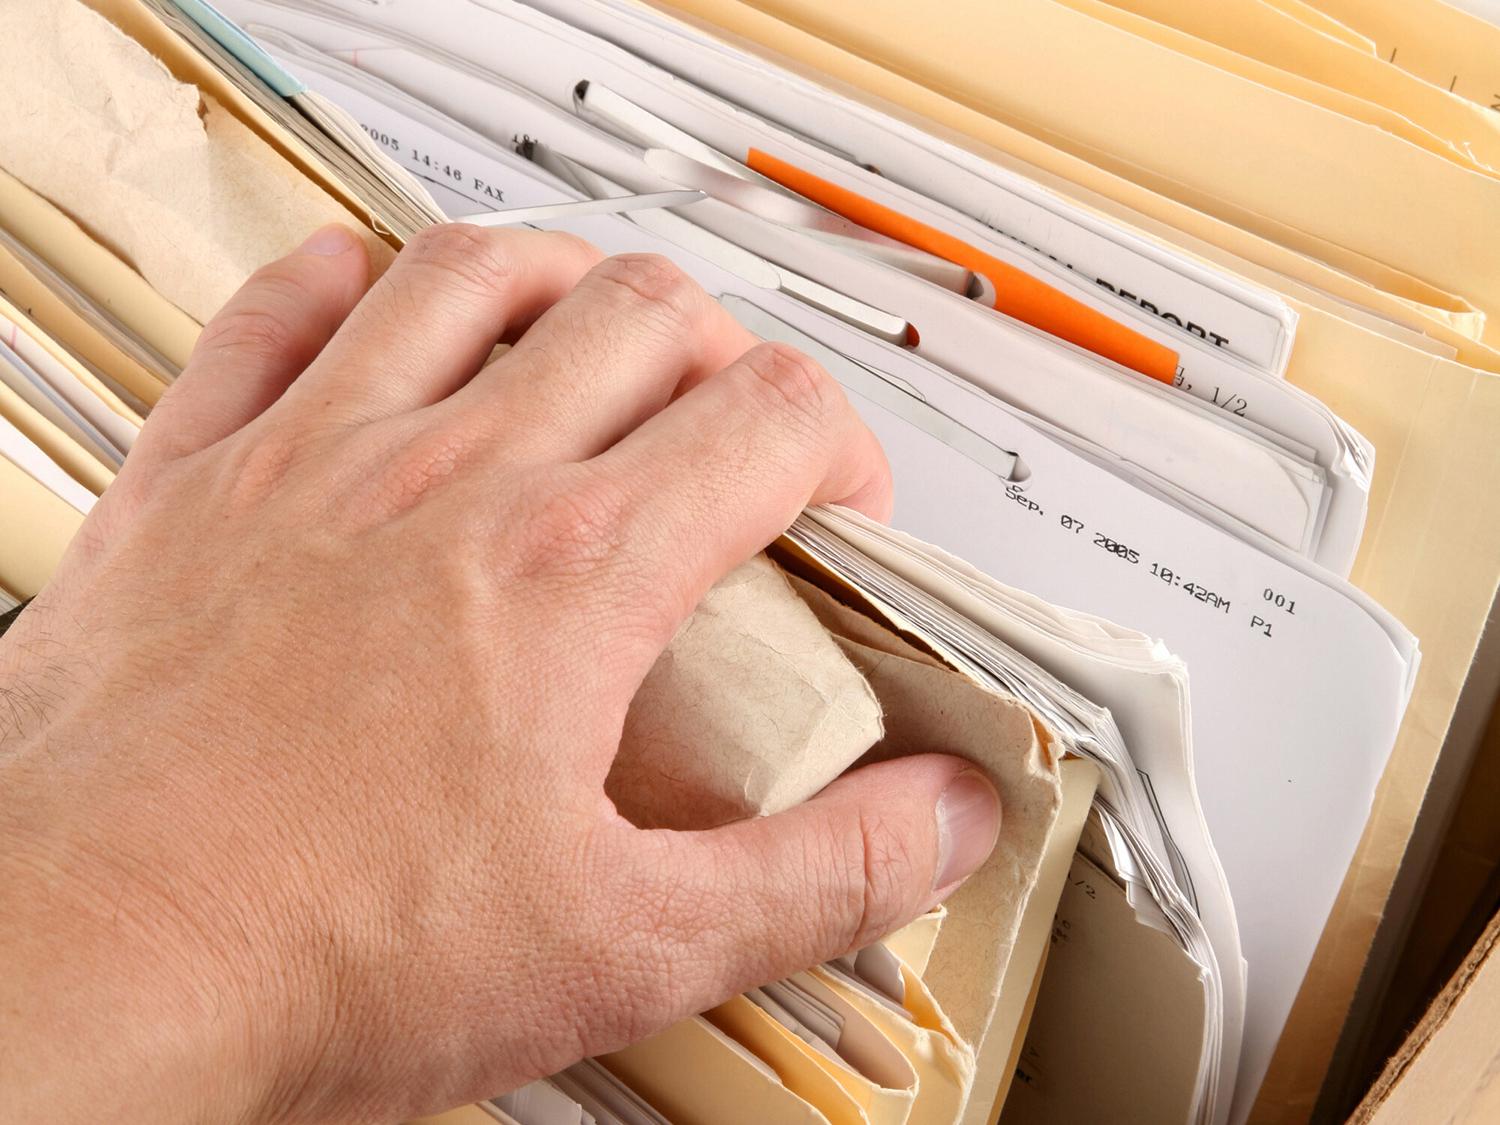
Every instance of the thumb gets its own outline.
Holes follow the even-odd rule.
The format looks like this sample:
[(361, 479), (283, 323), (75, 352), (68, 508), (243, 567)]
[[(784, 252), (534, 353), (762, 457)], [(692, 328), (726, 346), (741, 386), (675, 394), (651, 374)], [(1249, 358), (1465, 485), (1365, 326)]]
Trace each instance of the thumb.
[[(839, 779), (814, 798), (792, 810), (703, 832), (678, 834), (674, 840), (676, 880), (680, 887), (685, 871), (696, 868), (704, 884), (732, 897), (712, 928), (696, 928), (697, 941), (717, 948), (698, 947), (684, 964), (696, 965), (709, 979), (679, 982), (706, 1004), (870, 944), (939, 903), (988, 858), (999, 834), (1001, 798), (985, 775), (963, 759), (935, 754), (898, 759), (862, 768)], [(701, 921), (702, 902), (679, 895), (674, 897)]]

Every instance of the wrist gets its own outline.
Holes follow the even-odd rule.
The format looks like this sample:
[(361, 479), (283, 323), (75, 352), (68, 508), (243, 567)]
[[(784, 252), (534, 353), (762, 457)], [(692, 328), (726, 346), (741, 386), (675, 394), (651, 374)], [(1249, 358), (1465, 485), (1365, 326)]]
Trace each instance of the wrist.
[(193, 850), (131, 830), (143, 820), (89, 792), (88, 778), (70, 778), (55, 765), (69, 737), (53, 725), (43, 747), (21, 747), (0, 766), (0, 788), (12, 795), (0, 817), (0, 1064), (0, 1098), (20, 1120), (79, 1121), (104, 1112), (118, 1120), (203, 1121), (262, 1120), (277, 1117), (291, 1099), (290, 1076), (307, 1073), (317, 1052), (316, 1025), (298, 1003), (294, 962), (267, 959), (263, 919), (252, 917), (262, 906), (240, 888), (181, 862)]

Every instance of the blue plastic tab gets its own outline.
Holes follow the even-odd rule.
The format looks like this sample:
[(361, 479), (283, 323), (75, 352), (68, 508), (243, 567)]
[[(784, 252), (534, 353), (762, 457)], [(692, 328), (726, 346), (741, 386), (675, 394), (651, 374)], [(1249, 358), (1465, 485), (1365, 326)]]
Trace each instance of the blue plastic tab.
[(170, 0), (173, 4), (260, 78), (281, 97), (290, 98), (305, 91), (306, 85), (284, 69), (244, 31), (205, 0)]

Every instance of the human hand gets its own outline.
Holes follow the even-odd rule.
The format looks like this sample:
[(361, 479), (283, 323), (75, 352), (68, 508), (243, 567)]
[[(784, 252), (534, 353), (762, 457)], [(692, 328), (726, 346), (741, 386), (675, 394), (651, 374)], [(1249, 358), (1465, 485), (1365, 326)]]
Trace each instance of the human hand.
[[(842, 502), (885, 516), (891, 490), (884, 456), (830, 377), (793, 351), (755, 342), (677, 268), (651, 256), (608, 259), (565, 235), (444, 226), (422, 233), (368, 293), (363, 249), (336, 227), (256, 275), (213, 322), (49, 584), (0, 644), (0, 1102), (8, 1119), (388, 1121), (495, 1094), (646, 1034), (747, 988), (869, 943), (932, 904), (985, 859), (998, 831), (999, 804), (989, 784), (959, 759), (924, 755), (857, 770), (795, 810), (702, 833), (640, 832), (619, 817), (602, 790), (634, 689), (709, 585), (777, 536), (807, 503)], [(497, 338), (516, 346), (486, 366)]]

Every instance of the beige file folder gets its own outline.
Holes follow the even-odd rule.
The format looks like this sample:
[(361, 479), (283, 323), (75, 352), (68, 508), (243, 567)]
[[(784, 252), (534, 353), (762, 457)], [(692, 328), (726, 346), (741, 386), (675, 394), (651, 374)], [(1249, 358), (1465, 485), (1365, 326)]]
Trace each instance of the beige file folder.
[(699, 1016), (678, 1023), (646, 1041), (602, 1057), (599, 1061), (676, 1125), (763, 1125), (772, 1121), (789, 1125), (828, 1125), (828, 1119), (781, 1083), (772, 1069)]
[[(115, 476), (71, 437), (28, 404), (9, 386), (0, 383), (0, 417), (14, 426), (72, 478), (96, 495), (100, 495)], [(24, 528), (24, 523), (10, 526)]]
[[(1101, 9), (1122, 10), (1181, 31), (1242, 58), (1248, 58), (1301, 77), (1326, 90), (1337, 90), (1370, 106), (1377, 106), (1447, 144), (1451, 154), (1491, 171), (1500, 166), (1500, 116), (1377, 58), (1368, 40), (1355, 44), (1328, 34), (1327, 21), (1315, 28), (1297, 15), (1260, 0), (1220, 0), (1211, 6), (1162, 0), (1116, 0), (1112, 5), (1085, 0), (1089, 13), (1104, 19)], [(1180, 52), (1192, 54), (1194, 49), (1178, 38), (1160, 40)], [(1202, 57), (1225, 69), (1235, 68), (1221, 52)], [(1260, 69), (1243, 73), (1267, 85), (1275, 85)], [(1137, 34), (1149, 34), (1137, 21), (1119, 23)], [(1324, 103), (1350, 116), (1347, 101)], [(1297, 93), (1308, 101), (1320, 101), (1318, 93)]]
[(369, 210), (315, 152), (286, 130), (178, 36), (139, 0), (84, 0), (93, 8), (160, 59), (179, 80), (196, 86), (231, 111), (239, 119), (340, 203), (361, 226), (376, 231), (394, 247), (398, 243), (387, 233), (380, 232)]
[[(642, 0), (657, 8), (698, 18), (699, 26), (726, 31), (739, 41), (775, 52), (777, 60), (816, 82), (874, 98), (881, 109), (909, 119), (915, 128), (964, 144), (999, 163), (1016, 168), (1015, 160), (1024, 162), (1023, 172), (1058, 176), (1057, 188), (1069, 195), (1068, 185), (1097, 192), (1112, 204), (1122, 204), (1240, 255), (1358, 302), (1358, 291), (1350, 292), (1340, 271), (1362, 279), (1374, 269), (1377, 286), (1414, 272), (1390, 256), (1373, 255), (1318, 236), (1301, 227), (1247, 209), (1146, 168), (1113, 159), (1110, 145), (1101, 148), (1075, 142), (1065, 149), (1055, 134), (1033, 133), (955, 99), (946, 88), (933, 88), (854, 51), (848, 45), (831, 43), (740, 0)], [(1449, 304), (1461, 290), (1439, 282), (1441, 290), (1425, 285), (1427, 294), (1446, 291)]]
[(111, 412), (138, 429), (142, 423), (142, 418), (107, 387), (66, 348), (61, 346), (34, 321), (0, 293), (0, 316), (7, 320), (62, 366)]
[(1500, 101), (1500, 28), (1441, 0), (1310, 0), (1313, 6), (1369, 39), (1378, 57), (1490, 110)]
[(28, 310), (37, 327), (66, 350), (80, 357), (99, 371), (107, 373), (121, 387), (148, 407), (154, 405), (167, 385), (59, 297), (4, 245), (0, 245), (0, 291), (10, 296), (16, 304)]
[[(1051, 0), (1012, 0), (1002, 5), (970, 0), (917, 9), (901, 0), (874, 0), (854, 8), (804, 0), (763, 0), (756, 6), (972, 107), (1116, 170), (1145, 170), (1208, 201), (1222, 201), (1250, 231), (1279, 223), (1279, 234), (1315, 232), (1328, 241), (1415, 275), (1489, 309), (1500, 309), (1500, 272), (1492, 267), (1500, 248), (1500, 180), (1462, 168), (1369, 126), (1189, 58)], [(1412, 200), (1440, 200), (1442, 207), (1411, 207)], [(1378, 175), (1352, 176), (1351, 169), (1378, 170)]]
[(25, 530), (21, 533), (8, 532), (0, 538), (0, 587), (20, 600), (34, 596), (54, 572), (58, 560), (84, 518), (75, 510), (4, 457), (0, 457), (0, 528)]
[[(147, 285), (138, 273), (61, 211), (0, 168), (0, 225), (66, 277), (73, 285), (111, 313), (170, 362), (179, 368), (185, 364), (201, 326)], [(9, 270), (0, 274), (0, 282), (11, 275)]]
[[(724, 29), (739, 43), (770, 50), (775, 60), (1009, 167), (1022, 160), (1052, 187), (1147, 232), (1286, 293), (1302, 317), (1288, 378), (1313, 393), (1375, 443), (1379, 451), (1367, 535), (1352, 578), (1422, 638), (1424, 657), (1421, 676), (1361, 845), (1262, 1090), (1255, 1121), (1299, 1120), (1312, 1107), (1500, 578), (1500, 491), (1489, 486), (1500, 464), (1493, 435), (1500, 431), (1500, 390), (1495, 353), (1465, 340), (1439, 318), (1419, 314), (1421, 324), (1483, 370), (1431, 354), (1362, 324), (1317, 289), (1396, 313), (1401, 304), (1295, 250), (1099, 168), (892, 71), (736, 0), (687, 0), (653, 6), (698, 17), (699, 26)], [(919, 34), (916, 12), (908, 9), (894, 26)]]
[[(1176, 27), (1159, 23), (1134, 11), (1123, 11), (1104, 0), (1061, 0), (1071, 8), (1218, 69), (1332, 111), (1348, 119), (1372, 126), (1471, 170), (1489, 172), (1489, 167), (1473, 157), (1474, 142), (1464, 148), (1445, 140), (1443, 135), (1397, 112), (1384, 103), (1367, 100), (1334, 86), (1324, 85), (1297, 72), (1283, 70), (1260, 59), (1243, 55), (1221, 42), (1199, 38)], [(1481, 134), (1480, 147), (1490, 140), (1488, 134)], [(1466, 111), (1475, 108), (1459, 102)]]
[(1305, 26), (1366, 53), (1375, 54), (1374, 42), (1316, 8), (1315, 0), (1264, 0), (1269, 6), (1289, 16)]
[(737, 996), (703, 1015), (705, 1020), (770, 1066), (785, 1086), (823, 1114), (831, 1125), (870, 1125), (870, 1118), (855, 1098), (832, 1073), (833, 1064), (743, 995)]

